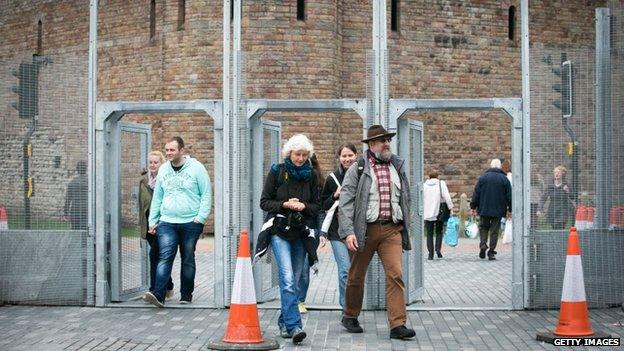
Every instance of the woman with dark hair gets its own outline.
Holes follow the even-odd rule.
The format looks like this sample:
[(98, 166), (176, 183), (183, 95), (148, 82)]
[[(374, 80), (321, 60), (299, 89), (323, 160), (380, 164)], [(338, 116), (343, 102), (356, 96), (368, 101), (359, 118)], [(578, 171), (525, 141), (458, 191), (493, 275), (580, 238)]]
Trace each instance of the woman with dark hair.
[(274, 222), (285, 221), (288, 225), (273, 224), (275, 229), (270, 238), (270, 244), (278, 269), (281, 304), (281, 313), (278, 319), (280, 334), (283, 338), (292, 338), (294, 345), (299, 343), (307, 336), (303, 329), (301, 316), (298, 308), (298, 294), (297, 283), (301, 275), (304, 264), (306, 251), (304, 245), (304, 241), (308, 237), (310, 229), (315, 227), (320, 204), (318, 186), (318, 178), (309, 159), (313, 154), (313, 146), (311, 142), (305, 135), (297, 134), (290, 138), (285, 144), (282, 150), (284, 162), (278, 165), (273, 165), (266, 178), (260, 201), (260, 207), (274, 218)]
[(337, 205), (340, 197), (341, 185), (345, 174), (347, 170), (355, 161), (357, 157), (357, 150), (354, 144), (350, 143), (343, 143), (337, 150), (337, 155), (339, 162), (338, 168), (328, 176), (321, 194), (321, 201), (322, 209), (327, 211), (326, 218), (323, 224), (325, 228), (321, 228), (321, 247), (325, 246), (328, 238), (331, 244), (333, 253), (337, 266), (338, 274), (339, 302), (344, 310), (345, 304), (345, 294), (346, 282), (350, 264), (350, 258), (348, 250), (345, 244), (340, 238), (338, 231), (338, 212)]
[(423, 197), (424, 209), (423, 214), (427, 239), (428, 260), (433, 260), (434, 256), (434, 245), (433, 240), (434, 228), (436, 233), (435, 250), (438, 258), (442, 258), (441, 249), (444, 221), (439, 219), (440, 207), (442, 203), (446, 203), (450, 212), (454, 206), (446, 184), (444, 181), (438, 179), (438, 172), (434, 170), (429, 173), (429, 179), (424, 183), (423, 190)]

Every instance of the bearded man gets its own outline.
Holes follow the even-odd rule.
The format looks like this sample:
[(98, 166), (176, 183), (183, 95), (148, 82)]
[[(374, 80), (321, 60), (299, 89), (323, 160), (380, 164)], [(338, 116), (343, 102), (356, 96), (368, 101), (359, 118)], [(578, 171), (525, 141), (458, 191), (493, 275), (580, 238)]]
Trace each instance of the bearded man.
[(361, 311), (364, 292), (364, 283), (367, 270), (374, 253), (377, 252), (383, 266), (386, 279), (386, 292), (387, 314), (391, 338), (400, 339), (408, 339), (415, 336), (414, 330), (406, 327), (405, 286), (402, 277), (402, 251), (411, 249), (408, 232), (410, 215), (409, 183), (405, 170), (405, 162), (392, 153), (390, 143), (395, 133), (389, 133), (380, 125), (372, 125), (367, 132), (367, 138), (361, 141), (368, 144), (368, 150), (360, 160), (352, 165), (346, 173), (343, 181), (339, 205), (339, 235), (346, 242), (347, 248), (353, 253), (347, 280), (345, 304), (342, 323), (349, 333), (362, 333), (363, 329), (357, 319)]

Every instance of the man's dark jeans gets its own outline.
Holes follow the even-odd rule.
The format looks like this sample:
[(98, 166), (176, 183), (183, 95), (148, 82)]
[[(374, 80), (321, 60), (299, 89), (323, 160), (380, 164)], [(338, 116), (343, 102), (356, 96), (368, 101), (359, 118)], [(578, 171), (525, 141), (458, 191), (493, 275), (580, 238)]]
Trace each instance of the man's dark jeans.
[(490, 243), (489, 248), (488, 256), (494, 255), (493, 251), (495, 251), (498, 239), (498, 235), (500, 228), (501, 217), (480, 216), (480, 223), (479, 227), (480, 239), (480, 249), (484, 250), (488, 249), (487, 241), (489, 236)]
[[(154, 292), (155, 287), (156, 273), (157, 267), (159, 260), (159, 248), (157, 236), (152, 234), (146, 233), (146, 240), (150, 247), (149, 251), (150, 271), (150, 280), (149, 291)], [(167, 285), (166, 290), (173, 290), (174, 286), (171, 276)]]
[(180, 286), (181, 298), (185, 300), (191, 300), (194, 288), (195, 268), (196, 270), (195, 257), (195, 252), (196, 244), (203, 230), (203, 224), (194, 222), (182, 223), (175, 223), (159, 222), (157, 229), (157, 235), (159, 247), (159, 260), (156, 272), (156, 278), (154, 294), (160, 301), (164, 301), (166, 287), (171, 275), (172, 266), (179, 244), (181, 257), (181, 269)]

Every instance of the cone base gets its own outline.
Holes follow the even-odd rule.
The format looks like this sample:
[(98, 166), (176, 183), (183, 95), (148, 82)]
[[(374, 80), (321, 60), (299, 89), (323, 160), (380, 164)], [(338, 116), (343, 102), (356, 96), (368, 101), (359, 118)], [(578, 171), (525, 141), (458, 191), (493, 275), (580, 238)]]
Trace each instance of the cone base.
[(216, 339), (209, 340), (209, 341), (206, 345), (209, 349), (218, 350), (272, 350), (279, 349), (280, 346), (278, 342), (274, 340), (265, 338), (263, 342), (261, 343), (246, 344), (242, 343), (231, 343)]
[[(550, 332), (546, 332), (538, 333), (536, 335), (536, 340), (552, 344), (554, 343), (554, 339), (557, 338), (568, 337), (566, 336), (555, 335), (553, 332), (548, 331)], [(611, 334), (606, 334), (598, 331), (594, 331), (594, 334), (585, 336), (572, 336), (575, 338), (608, 338), (612, 336)]]

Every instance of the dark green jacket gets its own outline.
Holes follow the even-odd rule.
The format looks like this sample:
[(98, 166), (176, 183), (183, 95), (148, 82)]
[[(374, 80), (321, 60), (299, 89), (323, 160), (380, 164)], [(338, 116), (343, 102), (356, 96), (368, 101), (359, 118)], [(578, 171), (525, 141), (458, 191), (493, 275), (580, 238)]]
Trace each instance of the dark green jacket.
[(148, 175), (146, 171), (140, 178), (139, 193), (139, 226), (140, 230), (141, 238), (145, 239), (147, 234), (148, 226), (148, 221), (147, 216), (149, 216), (150, 206), (152, 198), (152, 190), (148, 186)]

